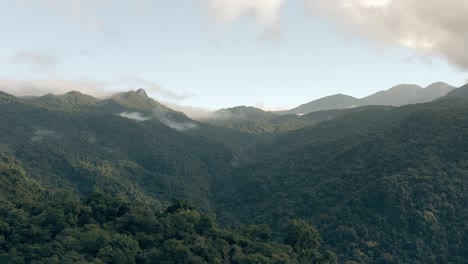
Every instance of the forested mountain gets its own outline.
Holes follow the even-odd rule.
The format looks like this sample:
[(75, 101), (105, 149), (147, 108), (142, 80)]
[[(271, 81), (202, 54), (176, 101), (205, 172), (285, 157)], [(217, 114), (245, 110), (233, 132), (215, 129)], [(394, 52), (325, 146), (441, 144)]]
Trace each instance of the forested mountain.
[(280, 115), (275, 113), (264, 111), (260, 109), (252, 107), (241, 106), (232, 108), (218, 110), (213, 115), (208, 118), (201, 119), (200, 121), (211, 124), (252, 134), (269, 134), (286, 132), (318, 123), (320, 120), (313, 118), (291, 114)]
[[(198, 122), (149, 98), (142, 89), (100, 100), (76, 93), (25, 100), (0, 92), (0, 201), (0, 263), (155, 263), (221, 263), (467, 263), (468, 219), (468, 101), (459, 98), (405, 106), (368, 106), (314, 112), (303, 115), (280, 115), (246, 107), (222, 110), (224, 117), (210, 124)], [(451, 93), (463, 94), (465, 88), (461, 87)], [(251, 127), (246, 120), (255, 120)]]
[(436, 82), (424, 88), (417, 85), (403, 84), (395, 86), (387, 90), (381, 91), (363, 98), (359, 99), (349, 96), (340, 94), (324, 97), (302, 105), (290, 110), (276, 112), (280, 114), (303, 114), (317, 111), (337, 109), (345, 109), (359, 106), (374, 105), (378, 105), (401, 106), (411, 104), (429, 102), (445, 95), (454, 89), (454, 87), (442, 82)]
[(380, 108), (350, 113), (320, 124), (283, 135), (271, 142), (257, 148), (255, 161), (239, 167), (235, 170), (230, 180), (218, 189), (216, 203), (225, 223), (245, 223), (266, 222), (278, 228), (291, 216), (304, 218), (317, 227), (325, 238), (324, 243), (340, 255), (361, 263), (465, 263), (468, 258), (467, 240), (468, 194), (465, 190), (468, 182), (468, 102), (445, 100), (440, 102), (394, 108)]
[[(135, 100), (130, 103), (119, 98), (123, 103), (112, 113), (105, 113), (99, 105), (95, 108), (89, 107), (81, 111), (72, 106), (67, 108), (60, 105), (30, 102), (6, 95), (1, 95), (0, 103), (0, 149), (12, 153), (23, 162), (26, 170), (31, 176), (47, 187), (71, 188), (84, 195), (88, 194), (96, 189), (119, 196), (129, 197), (134, 200), (157, 204), (160, 200), (167, 201), (172, 197), (178, 197), (190, 200), (204, 208), (209, 208), (208, 199), (212, 182), (227, 175), (231, 167), (237, 160), (235, 152), (222, 143), (218, 143), (203, 136), (184, 133), (183, 128), (189, 129), (192, 123), (185, 123), (167, 116), (161, 116), (159, 112), (145, 122), (132, 118), (119, 116), (120, 111), (131, 111), (146, 108), (152, 102), (145, 99), (148, 105), (140, 104)], [(205, 126), (201, 129), (216, 133), (216, 128)], [(174, 113), (182, 119), (187, 117)], [(237, 135), (234, 130), (231, 134)]]
[(213, 216), (199, 211), (183, 201), (175, 200), (166, 210), (155, 210), (138, 203), (133, 203), (98, 192), (80, 198), (69, 192), (60, 189), (50, 190), (44, 188), (34, 180), (30, 179), (20, 163), (13, 158), (0, 152), (0, 263), (84, 263), (113, 263), (117, 264), (138, 263), (307, 263), (338, 263), (335, 254), (329, 251), (320, 254), (320, 236), (316, 230), (301, 220), (292, 220), (285, 228), (284, 243), (272, 242), (270, 228), (265, 225), (249, 225), (234, 231), (218, 228)]
[(58, 95), (48, 94), (40, 97), (34, 98), (33, 97), (33, 101), (38, 102), (52, 104), (60, 105), (68, 107), (72, 106), (76, 106), (87, 105), (93, 104), (100, 100), (98, 100), (98, 99), (88, 95), (86, 95), (76, 91), (72, 91), (62, 95)]
[[(345, 114), (354, 112), (358, 112), (370, 109), (391, 108), (387, 106), (370, 106), (356, 107), (345, 109), (340, 109), (317, 111), (302, 115), (290, 114), (278, 114), (264, 111), (256, 107), (239, 107), (224, 109), (219, 111), (212, 117), (200, 120), (200, 121), (211, 124), (246, 133), (253, 135), (259, 135), (257, 138), (259, 142), (266, 138), (265, 135), (270, 136), (274, 136), (297, 130), (301, 128), (308, 127), (318, 124), (324, 121), (328, 121)], [(264, 137), (259, 136), (264, 134)]]

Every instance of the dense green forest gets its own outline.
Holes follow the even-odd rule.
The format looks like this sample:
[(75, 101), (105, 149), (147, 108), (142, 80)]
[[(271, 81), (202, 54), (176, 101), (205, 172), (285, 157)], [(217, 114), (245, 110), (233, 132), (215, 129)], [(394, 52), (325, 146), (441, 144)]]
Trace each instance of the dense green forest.
[(374, 106), (315, 112), (300, 116), (275, 114), (242, 107), (230, 110), (229, 115), (242, 117), (207, 123), (195, 121), (154, 101), (142, 90), (119, 94), (102, 101), (76, 92), (59, 96), (51, 95), (25, 100), (0, 92), (0, 263), (313, 263), (468, 263), (468, 101), (453, 99), (400, 107)]
[(468, 221), (468, 191), (468, 101), (441, 101), (433, 104), (412, 105), (399, 108), (355, 112), (321, 124), (278, 137), (275, 141), (257, 148), (255, 161), (236, 168), (231, 178), (219, 189), (216, 203), (226, 224), (265, 222), (279, 227), (292, 216), (306, 219), (324, 235), (324, 244), (342, 256), (361, 263), (465, 263), (468, 258)]
[(320, 253), (320, 235), (315, 229), (303, 221), (295, 219), (290, 221), (285, 228), (284, 243), (272, 242), (271, 231), (267, 225), (254, 225), (244, 226), (234, 231), (218, 228), (213, 215), (202, 213), (186, 202), (179, 200), (174, 200), (172, 205), (161, 211), (151, 209), (143, 204), (133, 203), (98, 192), (79, 198), (72, 193), (62, 190), (49, 191), (28, 177), (21, 164), (5, 154), (0, 153), (0, 263), (302, 263), (306, 262), (323, 263), (337, 263), (337, 257), (333, 252), (327, 251)]

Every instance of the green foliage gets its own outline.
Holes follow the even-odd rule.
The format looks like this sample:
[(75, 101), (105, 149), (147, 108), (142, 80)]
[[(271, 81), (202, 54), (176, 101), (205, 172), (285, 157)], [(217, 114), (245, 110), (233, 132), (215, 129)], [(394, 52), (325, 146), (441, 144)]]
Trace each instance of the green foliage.
[[(87, 104), (86, 110), (77, 110), (75, 106), (31, 102), (12, 97), (3, 96), (4, 102), (0, 102), (0, 150), (10, 153), (23, 163), (25, 171), (45, 187), (74, 189), (78, 194), (88, 195), (97, 189), (113, 195), (160, 206), (160, 200), (166, 205), (172, 197), (181, 197), (205, 209), (209, 208), (209, 196), (210, 190), (216, 179), (227, 175), (237, 158), (233, 151), (224, 145), (203, 137), (177, 131), (163, 124), (156, 119), (144, 122), (140, 122), (118, 116), (119, 112), (103, 113)], [(119, 100), (143, 109), (157, 103), (134, 92), (128, 94), (120, 95)], [(150, 105), (136, 105), (139, 98)], [(118, 111), (134, 109), (122, 106)]]
[[(467, 242), (468, 166), (468, 103), (461, 100), (447, 100), (398, 108), (378, 106), (316, 112), (301, 116), (291, 115), (279, 116), (248, 110), (248, 118), (232, 128), (246, 132), (199, 123), (199, 128), (182, 132), (172, 129), (156, 119), (140, 122), (117, 116), (121, 111), (137, 111), (147, 115), (160, 105), (139, 90), (100, 101), (78, 94), (55, 97), (43, 102), (22, 100), (0, 92), (0, 263), (465, 263), (468, 258)], [(175, 120), (195, 122), (183, 115), (166, 109)], [(221, 224), (232, 227), (234, 231), (218, 227), (215, 212)]]
[(286, 244), (291, 245), (294, 249), (299, 250), (312, 249), (316, 249), (320, 244), (320, 240), (319, 233), (311, 226), (304, 221), (299, 219), (294, 219), (289, 221), (286, 227), (285, 232), (285, 240)]
[[(407, 106), (399, 108), (376, 108), (352, 112), (312, 127), (288, 133), (257, 148), (253, 160), (238, 167), (230, 180), (226, 180), (215, 197), (220, 219), (227, 224), (267, 223), (273, 228), (274, 234), (279, 234), (290, 218), (299, 217), (316, 227), (323, 236), (322, 246), (338, 253), (340, 258), (362, 263), (465, 263), (468, 258), (466, 227), (468, 194), (465, 190), (468, 184), (468, 103), (461, 101), (442, 101), (434, 103)], [(297, 238), (286, 242), (297, 241), (302, 241)]]
[(260, 109), (252, 107), (241, 106), (232, 108), (219, 110), (220, 111), (215, 112), (213, 117), (208, 118), (202, 121), (227, 128), (247, 133), (256, 134), (267, 134), (280, 133), (297, 129), (318, 123), (318, 120), (316, 120), (294, 114), (286, 115), (281, 115), (264, 111)]
[[(97, 192), (80, 199), (73, 194), (64, 190), (46, 191), (24, 174), (20, 164), (1, 153), (0, 170), (4, 194), (9, 197), (17, 193), (23, 193), (32, 185), (39, 187), (30, 191), (28, 199), (16, 198), (0, 204), (0, 263), (163, 263), (301, 263), (300, 258), (289, 246), (270, 241), (271, 232), (268, 226), (262, 225), (248, 227), (244, 230), (234, 231), (219, 228), (211, 216), (200, 212), (181, 200), (174, 200), (175, 204), (163, 212), (153, 210), (143, 205), (134, 204)], [(314, 252), (314, 258), (320, 258), (320, 252)]]

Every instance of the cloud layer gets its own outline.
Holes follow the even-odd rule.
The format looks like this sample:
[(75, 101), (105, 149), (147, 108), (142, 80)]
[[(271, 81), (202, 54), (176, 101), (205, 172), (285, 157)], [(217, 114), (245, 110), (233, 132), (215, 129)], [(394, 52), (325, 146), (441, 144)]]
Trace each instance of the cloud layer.
[[(333, 0), (304, 0), (307, 5), (320, 14), (330, 17), (341, 25), (344, 29), (352, 34), (358, 34), (369, 37), (386, 44), (403, 46), (415, 51), (418, 55), (431, 56), (441, 56), (445, 58), (452, 64), (464, 70), (468, 70), (468, 53), (466, 49), (468, 42), (468, 1), (463, 0)], [(287, 0), (207, 0), (206, 1), (213, 17), (224, 23), (231, 23), (246, 15), (253, 15), (264, 28), (263, 37), (277, 36), (279, 31), (281, 10)]]
[(253, 15), (258, 22), (263, 26), (263, 30), (259, 36), (263, 38), (269, 38), (277, 36), (280, 30), (280, 12), (285, 0), (207, 0), (209, 9), (212, 16), (219, 21), (226, 23), (231, 23), (243, 16), (248, 15)]
[(314, 10), (330, 16), (339, 22), (343, 28), (353, 33), (360, 33), (386, 43), (401, 45), (411, 49), (423, 55), (435, 55), (445, 57), (451, 64), (468, 71), (468, 54), (466, 50), (468, 43), (468, 2), (464, 0), (339, 0), (306, 0)]

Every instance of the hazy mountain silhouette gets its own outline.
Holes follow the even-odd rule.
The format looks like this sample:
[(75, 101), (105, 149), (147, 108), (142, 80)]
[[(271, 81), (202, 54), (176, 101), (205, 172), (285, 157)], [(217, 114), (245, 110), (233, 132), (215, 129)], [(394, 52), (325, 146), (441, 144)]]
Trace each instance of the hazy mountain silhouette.
[(465, 85), (453, 90), (444, 96), (441, 97), (435, 100), (451, 99), (454, 99), (459, 98), (467, 100), (468, 98), (468, 84), (465, 84)]
[(299, 106), (290, 110), (275, 112), (281, 114), (303, 114), (318, 111), (336, 109), (345, 109), (359, 106), (374, 105), (400, 106), (410, 104), (429, 102), (435, 99), (445, 95), (454, 89), (454, 87), (442, 82), (436, 82), (424, 88), (417, 85), (409, 84), (401, 84), (393, 87), (387, 90), (380, 91), (360, 99), (354, 98), (355, 97), (340, 94), (324, 97)]

